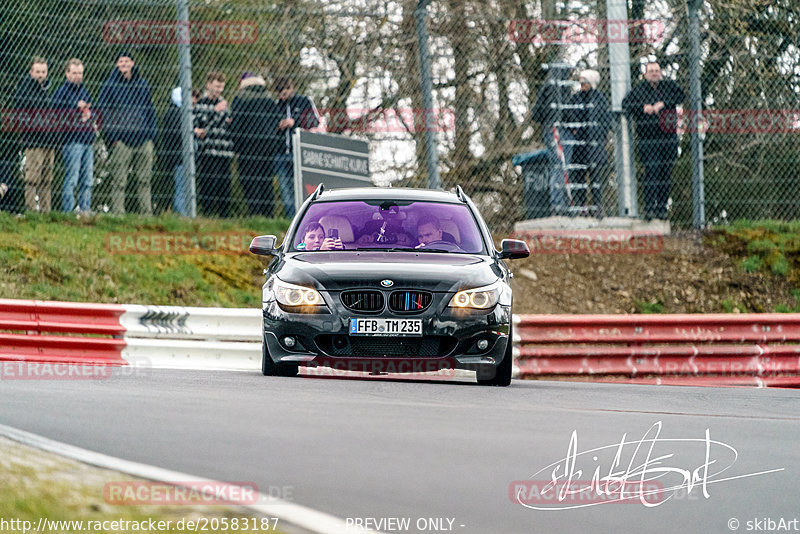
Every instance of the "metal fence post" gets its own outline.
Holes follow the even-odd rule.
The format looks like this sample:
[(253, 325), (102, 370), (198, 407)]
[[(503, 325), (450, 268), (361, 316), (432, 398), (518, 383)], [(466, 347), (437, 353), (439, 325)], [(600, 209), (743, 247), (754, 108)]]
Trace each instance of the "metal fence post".
[(706, 225), (705, 216), (704, 176), (703, 163), (703, 142), (704, 132), (699, 130), (703, 128), (704, 122), (702, 116), (702, 96), (700, 56), (699, 19), (699, 11), (702, 7), (703, 0), (688, 0), (688, 29), (690, 44), (689, 62), (690, 70), (690, 118), (689, 123), (691, 131), (692, 184), (693, 200), (693, 228), (702, 228)]
[(186, 182), (189, 186), (188, 199), (189, 216), (194, 219), (197, 215), (196, 178), (194, 140), (192, 109), (192, 85), (190, 39), (188, 0), (177, 0), (177, 19), (181, 37), (178, 44), (179, 60), (179, 73), (182, 99), (181, 116), (182, 162)]
[[(630, 71), (630, 58), (629, 45), (626, 40), (614, 39), (608, 39), (608, 43), (611, 95), (611, 108), (615, 115), (614, 133), (615, 137), (615, 159), (618, 193), (618, 214), (622, 217), (638, 217), (638, 203), (636, 177), (631, 140), (630, 123), (622, 111), (622, 101), (631, 88)], [(628, 19), (627, 4), (625, 0), (607, 0), (607, 20), (623, 21)]]
[(426, 21), (428, 0), (419, 0), (416, 12), (418, 40), (420, 58), (421, 84), (424, 112), (429, 189), (440, 189), (442, 184), (439, 175), (437, 146), (435, 136), (435, 128), (429, 127), (429, 121), (435, 118), (433, 107), (432, 88), (428, 43), (427, 25)]

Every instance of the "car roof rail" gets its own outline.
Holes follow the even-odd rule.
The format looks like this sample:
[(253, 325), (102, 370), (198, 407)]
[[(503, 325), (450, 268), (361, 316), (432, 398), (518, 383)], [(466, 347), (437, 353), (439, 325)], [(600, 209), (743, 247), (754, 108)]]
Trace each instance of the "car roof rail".
[(311, 196), (311, 200), (313, 201), (314, 200), (320, 196), (324, 190), (324, 184), (320, 183), (314, 192)]
[(467, 197), (465, 193), (460, 185), (457, 185), (456, 190), (457, 197), (462, 201), (462, 202), (467, 203)]

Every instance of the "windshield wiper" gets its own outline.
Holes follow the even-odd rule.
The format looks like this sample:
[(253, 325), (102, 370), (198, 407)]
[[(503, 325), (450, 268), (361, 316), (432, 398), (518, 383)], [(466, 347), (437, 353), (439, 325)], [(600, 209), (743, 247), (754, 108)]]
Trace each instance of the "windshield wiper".
[(378, 247), (360, 247), (354, 250), (357, 251), (371, 251), (394, 252), (405, 252), (428, 253), (450, 253), (455, 251), (450, 250), (430, 248), (395, 247), (388, 248)]
[(419, 249), (408, 247), (389, 247), (391, 248), (383, 247), (360, 247), (354, 250), (361, 251), (374, 251), (395, 252), (399, 251), (414, 252), (418, 252), (421, 250)]

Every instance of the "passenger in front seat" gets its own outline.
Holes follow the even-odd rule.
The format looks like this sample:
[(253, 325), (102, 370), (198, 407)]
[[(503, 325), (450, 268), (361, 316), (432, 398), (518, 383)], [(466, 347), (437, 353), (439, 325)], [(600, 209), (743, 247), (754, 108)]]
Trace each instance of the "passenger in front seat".
[(344, 248), (341, 240), (338, 236), (334, 237), (326, 237), (325, 229), (319, 222), (311, 222), (306, 227), (303, 233), (303, 241), (297, 245), (297, 249), (314, 250), (343, 250)]

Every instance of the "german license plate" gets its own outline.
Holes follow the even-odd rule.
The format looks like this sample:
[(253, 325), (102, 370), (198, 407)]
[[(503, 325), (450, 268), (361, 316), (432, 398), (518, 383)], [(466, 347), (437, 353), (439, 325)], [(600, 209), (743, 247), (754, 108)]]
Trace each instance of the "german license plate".
[(422, 336), (422, 319), (416, 319), (356, 318), (351, 318), (349, 331), (350, 335), (381, 336)]

